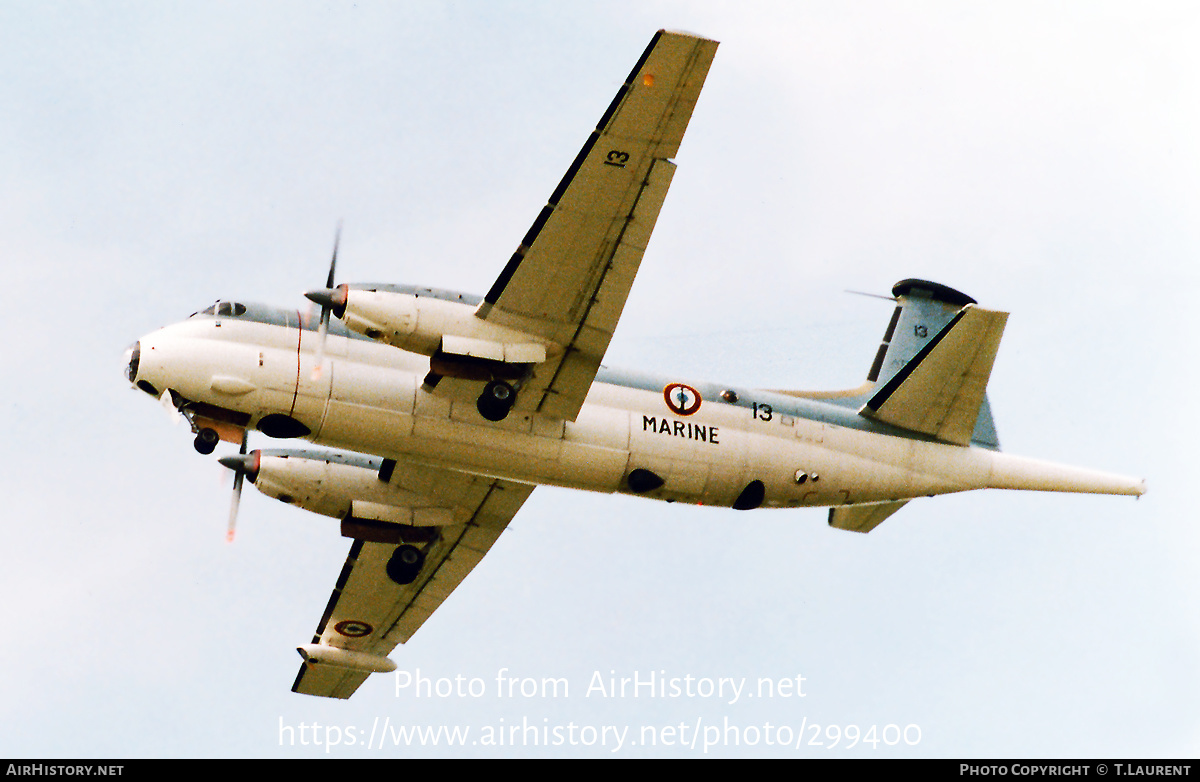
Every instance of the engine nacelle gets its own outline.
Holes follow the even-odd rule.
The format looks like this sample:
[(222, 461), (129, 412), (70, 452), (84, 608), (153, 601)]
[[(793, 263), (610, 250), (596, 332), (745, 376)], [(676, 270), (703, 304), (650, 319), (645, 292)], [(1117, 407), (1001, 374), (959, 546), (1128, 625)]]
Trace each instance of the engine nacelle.
[(422, 540), (431, 537), (434, 528), (466, 521), (455, 517), (453, 510), (433, 498), (400, 488), (389, 480), (391, 472), (380, 472), (386, 461), (378, 458), (332, 451), (265, 450), (234, 458), (244, 460), (242, 467), (248, 479), (264, 494), (319, 514), (350, 521), (349, 525), (343, 523), (343, 533), (349, 536), (378, 541)]
[(544, 362), (554, 347), (549, 341), (524, 332), (492, 324), (475, 316), (475, 307), (471, 304), (415, 294), (378, 290), (347, 289), (337, 291), (345, 298), (343, 311), (338, 313), (348, 329), (402, 349), (428, 356), (443, 354), (513, 364), (535, 364)]

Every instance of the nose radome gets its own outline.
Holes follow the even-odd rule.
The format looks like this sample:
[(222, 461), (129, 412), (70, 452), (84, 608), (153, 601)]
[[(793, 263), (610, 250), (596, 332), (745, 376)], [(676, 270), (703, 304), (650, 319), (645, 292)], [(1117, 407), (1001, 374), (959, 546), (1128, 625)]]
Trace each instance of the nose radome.
[(130, 383), (135, 383), (140, 359), (140, 341), (136, 341), (126, 349), (124, 356), (125, 364), (125, 375)]
[(148, 394), (157, 398), (161, 395), (156, 388), (149, 382), (145, 380), (139, 380), (137, 376), (141, 357), (141, 344), (139, 339), (125, 350), (125, 376), (134, 385)]

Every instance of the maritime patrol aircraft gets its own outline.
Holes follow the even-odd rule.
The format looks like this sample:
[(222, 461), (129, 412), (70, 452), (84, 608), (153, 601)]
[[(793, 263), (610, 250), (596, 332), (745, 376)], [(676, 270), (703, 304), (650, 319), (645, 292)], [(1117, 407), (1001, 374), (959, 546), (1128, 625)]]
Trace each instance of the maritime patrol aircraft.
[[(675, 156), (717, 48), (716, 41), (661, 30), (652, 40), (492, 286), (483, 297), (439, 289), (389, 284), (335, 284), (337, 240), (325, 287), (305, 294), (321, 308), (319, 319), (297, 310), (225, 300), (135, 342), (126, 358), (129, 381), (190, 421), (197, 451), (211, 454), (220, 440), (241, 444), (239, 454), (219, 460), (236, 473), (230, 532), (244, 478), (266, 495), (337, 520), (353, 544), (312, 640), (297, 647), (303, 662), (292, 689), (297, 693), (348, 699), (372, 672), (395, 670), (388, 654), (414, 634), (488, 551), (536, 486), (543, 484), (742, 510), (828, 506), (828, 524), (866, 534), (915, 497), (987, 488), (1141, 495), (1145, 482), (1001, 453), (985, 390), (1007, 317), (942, 284), (909, 278), (891, 288), (896, 306), (863, 386), (839, 393), (765, 390), (610, 369), (601, 365), (675, 170)], [(275, 438), (305, 438), (327, 449), (246, 450), (250, 429)]]

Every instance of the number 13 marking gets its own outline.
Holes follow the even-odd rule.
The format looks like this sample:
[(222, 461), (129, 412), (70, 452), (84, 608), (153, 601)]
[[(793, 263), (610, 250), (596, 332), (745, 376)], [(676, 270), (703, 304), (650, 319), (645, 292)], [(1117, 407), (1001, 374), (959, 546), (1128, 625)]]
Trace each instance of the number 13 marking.
[(773, 412), (773, 408), (767, 404), (752, 403), (752, 419), (768, 422), (772, 420)]
[(607, 153), (606, 159), (603, 162), (607, 165), (624, 168), (630, 158), (630, 154), (626, 152), (616, 150), (612, 150)]

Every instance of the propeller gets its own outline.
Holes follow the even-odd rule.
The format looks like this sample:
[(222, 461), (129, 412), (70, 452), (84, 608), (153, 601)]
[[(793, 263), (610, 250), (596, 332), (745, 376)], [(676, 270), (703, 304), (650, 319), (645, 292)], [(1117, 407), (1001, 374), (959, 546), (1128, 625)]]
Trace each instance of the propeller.
[(173, 424), (178, 425), (181, 419), (181, 413), (174, 399), (173, 393), (169, 387), (160, 396), (159, 401), (161, 406)]
[(219, 458), (219, 463), (233, 471), (234, 475), (233, 491), (226, 537), (226, 542), (232, 542), (234, 538), (236, 521), (244, 479), (248, 474), (252, 482), (257, 478), (259, 452), (247, 453), (248, 437), (248, 431), (244, 431), (241, 445), (238, 456), (230, 456)]
[[(334, 288), (335, 273), (338, 249), (340, 243), (341, 223), (339, 220), (335, 235), (335, 242), (330, 266), (324, 290), (307, 292), (305, 296), (322, 307), (318, 332), (318, 343), (315, 366), (311, 376), (315, 380), (320, 377), (322, 370), (324, 351), (330, 315), (333, 310), (338, 308), (338, 304), (335, 298), (338, 292)], [(343, 309), (346, 301), (344, 296), (340, 303)]]

